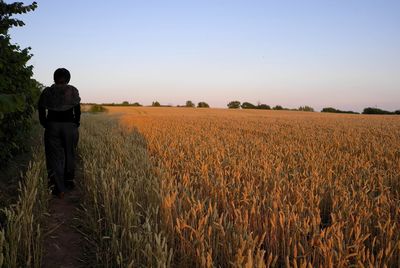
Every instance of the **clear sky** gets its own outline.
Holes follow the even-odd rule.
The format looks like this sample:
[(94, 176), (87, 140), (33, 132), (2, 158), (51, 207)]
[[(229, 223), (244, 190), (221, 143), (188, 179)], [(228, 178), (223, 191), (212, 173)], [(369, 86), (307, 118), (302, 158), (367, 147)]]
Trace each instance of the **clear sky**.
[(317, 109), (329, 106), (360, 111), (363, 107), (370, 106), (391, 110), (400, 109), (400, 1), (371, 0), (315, 1), (302, 0), (285, 1), (188, 0), (176, 1), (171, 0), (111, 1), (75, 0), (39, 0), (37, 9), (33, 12), (22, 16), (27, 26), (11, 30), (12, 40), (23, 47), (32, 46), (35, 78), (46, 85), (51, 85), (53, 72), (58, 67), (64, 67), (70, 70), (72, 75), (71, 83), (79, 89), (83, 102), (106, 102), (137, 101), (146, 105), (156, 99), (163, 104), (184, 104), (185, 100), (204, 101), (215, 107), (225, 107), (230, 100), (257, 102), (294, 108), (303, 105), (310, 105)]

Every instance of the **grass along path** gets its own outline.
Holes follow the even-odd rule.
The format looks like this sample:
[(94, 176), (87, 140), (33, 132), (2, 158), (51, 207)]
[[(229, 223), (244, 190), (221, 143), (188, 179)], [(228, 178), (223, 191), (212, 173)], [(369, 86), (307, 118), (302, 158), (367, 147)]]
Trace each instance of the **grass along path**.
[[(1, 204), (0, 217), (0, 267), (76, 267), (88, 267), (83, 264), (82, 259), (88, 260), (88, 256), (84, 256), (86, 241), (79, 231), (78, 221), (74, 220), (77, 215), (77, 210), (81, 202), (80, 190), (76, 190), (67, 194), (64, 200), (52, 198), (47, 187), (47, 175), (45, 165), (44, 147), (42, 143), (42, 132), (35, 128), (27, 145), (30, 149), (26, 152), (19, 155), (10, 161), (9, 165), (0, 172), (1, 181), (0, 185), (8, 188), (1, 188), (0, 195)], [(83, 163), (78, 163), (77, 178), (78, 183), (82, 178), (83, 174), (81, 168)]]
[(35, 153), (19, 186), (19, 192), (18, 201), (14, 204), (6, 208), (1, 208), (0, 241), (0, 267), (41, 267), (43, 233), (42, 228), (43, 216), (47, 210), (48, 193), (47, 188), (47, 182), (45, 174), (45, 167), (43, 151), (40, 147), (34, 150)]
[(84, 165), (84, 179), (82, 185), (82, 192), (84, 211), (82, 219), (86, 234), (96, 255), (96, 265), (103, 267), (167, 267), (171, 266), (172, 251), (168, 249), (164, 235), (160, 228), (161, 219), (159, 214), (160, 194), (160, 182), (153, 172), (150, 160), (147, 154), (146, 139), (139, 133), (134, 131), (127, 134), (126, 130), (120, 127), (116, 119), (108, 116), (100, 115), (85, 115), (82, 119), (80, 146), (81, 154)]

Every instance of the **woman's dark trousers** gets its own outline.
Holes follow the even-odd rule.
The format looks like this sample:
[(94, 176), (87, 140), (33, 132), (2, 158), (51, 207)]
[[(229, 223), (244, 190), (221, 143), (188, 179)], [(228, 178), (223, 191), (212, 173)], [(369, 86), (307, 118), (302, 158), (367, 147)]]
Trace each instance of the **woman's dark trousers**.
[(75, 173), (75, 165), (76, 149), (79, 137), (78, 129), (75, 123), (69, 122), (48, 122), (45, 131), (44, 138), (45, 144), (46, 162), (48, 174), (50, 181), (50, 185), (54, 187), (54, 193), (65, 192), (66, 190), (66, 184), (73, 184), (73, 181)]

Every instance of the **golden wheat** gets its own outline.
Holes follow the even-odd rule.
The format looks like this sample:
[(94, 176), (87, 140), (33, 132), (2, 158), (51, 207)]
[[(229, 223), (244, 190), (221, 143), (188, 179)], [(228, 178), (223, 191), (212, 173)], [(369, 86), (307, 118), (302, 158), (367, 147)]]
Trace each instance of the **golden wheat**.
[[(87, 209), (97, 208), (91, 213), (93, 229), (97, 229), (99, 238), (108, 233), (104, 246), (99, 252), (107, 250), (108, 267), (116, 264), (213, 267), (268, 267), (273, 266), (316, 267), (380, 266), (397, 267), (400, 263), (400, 150), (400, 119), (392, 116), (332, 115), (313, 113), (262, 111), (238, 111), (211, 109), (159, 108), (130, 108), (108, 107), (110, 113), (119, 114), (121, 127), (107, 128), (97, 122), (87, 134), (85, 167), (88, 183), (87, 191), (93, 199), (87, 202)], [(134, 244), (127, 234), (131, 231), (139, 237)], [(143, 229), (142, 216), (148, 224), (146, 233)], [(87, 116), (85, 123), (89, 124), (95, 116)], [(149, 251), (160, 252), (149, 257)], [(142, 248), (140, 252), (134, 253), (137, 247)]]

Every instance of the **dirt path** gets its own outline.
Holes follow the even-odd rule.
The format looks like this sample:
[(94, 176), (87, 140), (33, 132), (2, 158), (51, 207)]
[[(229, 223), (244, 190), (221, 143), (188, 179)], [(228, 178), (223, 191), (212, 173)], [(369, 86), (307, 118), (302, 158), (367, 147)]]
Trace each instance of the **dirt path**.
[(80, 202), (79, 193), (77, 190), (73, 190), (65, 195), (64, 199), (60, 199), (55, 196), (50, 202), (50, 214), (47, 220), (47, 231), (44, 238), (44, 246), (43, 267), (55, 268), (58, 267), (79, 267), (83, 265), (81, 261), (83, 256), (82, 255), (83, 248), (82, 247), (84, 241), (81, 235), (74, 227), (74, 218)]
[[(85, 241), (83, 237), (79, 231), (77, 231), (77, 223), (78, 211), (81, 201), (81, 194), (77, 186), (74, 190), (66, 192), (64, 199), (59, 199), (58, 197), (54, 197), (50, 200), (49, 209), (49, 215), (46, 219), (46, 224), (44, 238), (44, 252), (42, 262), (42, 267), (48, 268), (87, 267), (83, 261), (84, 257)], [(78, 185), (82, 173), (79, 169), (76, 180)]]

